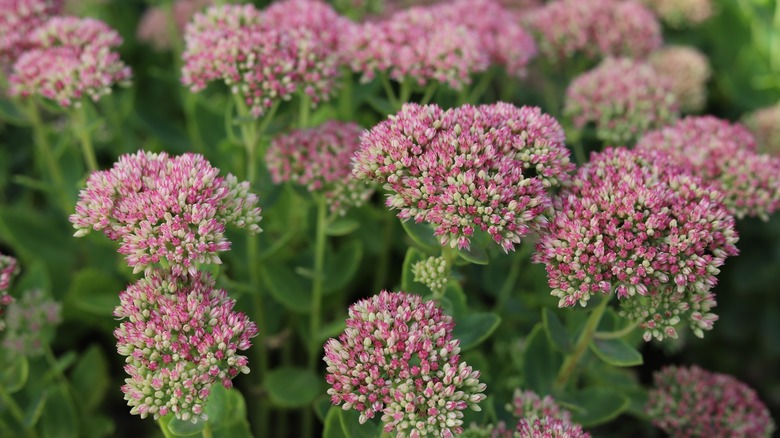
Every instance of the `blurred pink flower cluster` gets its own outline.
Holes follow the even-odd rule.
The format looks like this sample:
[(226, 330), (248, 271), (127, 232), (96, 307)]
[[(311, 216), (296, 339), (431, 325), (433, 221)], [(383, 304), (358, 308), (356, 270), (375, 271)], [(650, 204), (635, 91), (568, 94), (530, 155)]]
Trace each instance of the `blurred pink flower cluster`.
[(12, 296), (9, 293), (11, 282), (14, 276), (18, 274), (17, 260), (10, 256), (0, 253), (0, 331), (4, 330), (6, 325), (5, 320), (5, 315), (6, 309), (14, 300)]
[(665, 23), (674, 28), (680, 28), (694, 26), (702, 23), (711, 17), (714, 9), (712, 0), (640, 0), (655, 12), (661, 19)]
[(138, 40), (149, 44), (157, 51), (168, 50), (175, 46), (173, 39), (179, 36), (195, 13), (212, 4), (214, 0), (174, 0), (169, 12), (162, 6), (154, 6), (147, 9), (139, 22), (136, 34)]
[(705, 106), (707, 94), (706, 84), (711, 75), (711, 69), (705, 55), (695, 48), (686, 46), (667, 46), (651, 54), (648, 60), (653, 69), (668, 80), (675, 95), (682, 111), (687, 112), (696, 112), (702, 110)]
[(62, 8), (62, 1), (56, 0), (1, 0), (0, 5), (0, 66), (6, 67), (10, 65), (25, 51), (33, 47), (28, 39), (29, 33), (45, 22), (49, 17), (59, 14)]
[(780, 102), (774, 105), (758, 109), (746, 115), (743, 122), (748, 129), (750, 129), (756, 140), (759, 150), (776, 156), (780, 156)]

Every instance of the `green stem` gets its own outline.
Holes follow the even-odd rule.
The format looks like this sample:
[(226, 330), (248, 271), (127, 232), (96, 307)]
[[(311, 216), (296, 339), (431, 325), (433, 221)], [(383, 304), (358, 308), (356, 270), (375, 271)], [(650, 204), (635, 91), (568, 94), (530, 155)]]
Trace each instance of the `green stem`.
[(238, 122), (241, 134), (241, 139), (245, 147), (247, 155), (246, 172), (246, 179), (252, 183), (255, 181), (256, 173), (256, 152), (258, 141), (257, 127), (248, 107), (239, 94), (234, 94), (234, 100), (236, 105), (237, 113), (240, 119)]
[(326, 245), (327, 211), (327, 203), (325, 197), (319, 196), (316, 199), (317, 216), (316, 223), (316, 231), (314, 253), (314, 274), (312, 286), (312, 305), (310, 331), (310, 341), (309, 370), (316, 372), (319, 355), (319, 351), (321, 346), (318, 340), (321, 321), (324, 268), (325, 253)]
[(412, 89), (412, 84), (411, 79), (407, 77), (401, 82), (400, 89), (398, 108), (400, 111), (400, 106), (409, 101), (411, 97)]
[(174, 438), (174, 435), (173, 435), (168, 428), (162, 421), (158, 420), (157, 422), (165, 438)]
[(54, 156), (51, 146), (49, 142), (46, 128), (42, 121), (38, 108), (33, 101), (30, 101), (28, 107), (28, 117), (32, 126), (34, 143), (38, 152), (36, 158), (42, 158), (45, 162), (41, 166), (43, 172), (48, 171), (51, 181), (55, 187), (53, 188), (59, 198), (63, 211), (70, 211), (72, 208), (72, 203), (67, 194), (63, 175), (59, 166)]
[[(252, 290), (251, 294), (253, 311), (255, 321), (259, 321), (261, 324), (265, 321), (264, 300), (258, 268), (258, 235), (247, 234), (247, 257), (249, 265), (249, 279)], [(261, 328), (258, 332), (254, 345), (253, 359), (259, 366), (260, 382), (267, 375), (269, 368), (269, 360), (266, 339), (267, 334), (265, 330)], [(268, 436), (268, 429), (270, 421), (270, 411), (266, 400), (262, 399), (257, 401), (259, 408), (256, 425), (258, 429), (257, 436)]]
[(395, 93), (388, 77), (385, 73), (380, 73), (379, 76), (387, 97), (394, 109), (400, 109), (401, 105), (399, 102), (398, 98)]
[(392, 252), (396, 217), (382, 208), (383, 233), (383, 242), (376, 268), (376, 273), (372, 290), (377, 292), (386, 287), (386, 285)]
[(86, 102), (82, 102), (74, 111), (73, 116), (74, 130), (81, 144), (82, 152), (89, 171), (94, 172), (98, 170), (98, 167), (93, 145), (91, 136), (89, 132), (88, 122), (88, 118), (86, 110)]
[(510, 271), (503, 284), (498, 296), (495, 307), (495, 310), (505, 307), (512, 292), (513, 292), (522, 267), (525, 266), (526, 262), (529, 258), (531, 252), (533, 248), (533, 244), (529, 242), (524, 241), (521, 245), (520, 249), (515, 257), (511, 266)]
[(304, 129), (309, 127), (310, 120), (311, 104), (311, 100), (309, 96), (304, 92), (299, 92), (299, 104), (298, 125), (299, 129)]
[(10, 394), (7, 391), (4, 386), (0, 385), (0, 397), (6, 406), (10, 411), (13, 417), (25, 431), (26, 436), (33, 438), (37, 436), (34, 429), (28, 428), (25, 421), (24, 414), (20, 407)]
[(429, 103), (432, 99), (438, 87), (438, 82), (434, 82), (430, 84), (429, 84), (424, 95), (420, 101), (420, 105), (425, 105)]
[(202, 431), (202, 437), (205, 438), (213, 438), (213, 433), (211, 429), (210, 425), (208, 421), (207, 420)]
[(631, 333), (638, 327), (639, 323), (637, 322), (633, 322), (621, 329), (611, 332), (594, 332), (594, 338), (597, 339), (607, 340), (612, 339), (619, 339)]
[(496, 68), (491, 68), (484, 72), (481, 76), (479, 82), (477, 82), (468, 95), (467, 102), (473, 104), (477, 102), (479, 98), (483, 96), (491, 82), (496, 74)]
[(353, 90), (354, 86), (352, 73), (346, 69), (342, 73), (342, 84), (339, 96), (339, 115), (344, 120), (354, 120), (353, 95)]
[(566, 386), (577, 367), (580, 360), (586, 351), (592, 339), (600, 321), (605, 311), (609, 301), (608, 297), (604, 297), (601, 302), (593, 311), (586, 322), (571, 354), (567, 355), (559, 370), (554, 386), (558, 389), (562, 389)]
[(47, 345), (44, 350), (45, 358), (49, 367), (54, 371), (57, 378), (61, 383), (68, 383), (67, 380), (62, 371), (57, 365), (57, 361), (55, 356), (49, 345)]

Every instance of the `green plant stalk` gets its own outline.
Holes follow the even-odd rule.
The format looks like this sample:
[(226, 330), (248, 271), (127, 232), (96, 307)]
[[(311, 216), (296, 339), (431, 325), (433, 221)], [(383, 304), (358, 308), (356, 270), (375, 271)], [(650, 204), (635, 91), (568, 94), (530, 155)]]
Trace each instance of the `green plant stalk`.
[(311, 99), (303, 90), (299, 94), (299, 104), (298, 125), (299, 129), (303, 129), (308, 128), (310, 123), (311, 103)]
[(401, 107), (401, 103), (399, 103), (399, 100), (395, 93), (388, 77), (386, 73), (382, 72), (378, 74), (379, 76), (387, 97), (393, 107), (394, 108), (398, 109)]
[(8, 393), (3, 385), (0, 385), (0, 397), (5, 405), (9, 410), (14, 419), (18, 422), (20, 426), (24, 427), (24, 430), (27, 437), (33, 438), (37, 437), (35, 430), (27, 427), (25, 423), (24, 414), (19, 406), (10, 394)]
[(55, 158), (50, 144), (49, 144), (45, 126), (42, 121), (38, 108), (33, 101), (30, 101), (28, 107), (28, 117), (32, 126), (34, 143), (38, 151), (38, 156), (43, 158), (44, 162), (41, 166), (46, 168), (55, 186), (54, 189), (57, 193), (61, 206), (64, 211), (70, 211), (73, 204), (65, 191), (65, 182), (60, 168)]
[(353, 102), (353, 90), (354, 86), (352, 73), (345, 68), (342, 72), (342, 85), (340, 90), (338, 106), (339, 110), (339, 116), (344, 120), (355, 120)]
[(425, 93), (420, 101), (420, 105), (425, 105), (429, 103), (432, 99), (435, 93), (438, 88), (438, 82), (433, 82), (427, 86)]
[(74, 131), (80, 142), (83, 155), (89, 171), (94, 172), (98, 170), (98, 166), (95, 154), (91, 136), (89, 132), (88, 121), (86, 110), (86, 102), (82, 102), (79, 106), (74, 109), (73, 115)]
[(512, 292), (513, 292), (522, 267), (526, 265), (526, 261), (530, 259), (530, 254), (533, 248), (533, 244), (526, 241), (523, 241), (515, 259), (510, 267), (510, 271), (503, 284), (498, 296), (495, 307), (495, 310), (502, 308), (506, 305)]
[(382, 215), (383, 229), (382, 233), (383, 237), (383, 244), (380, 253), (376, 273), (372, 290), (378, 291), (385, 287), (388, 275), (390, 260), (392, 252), (394, 228), (396, 217), (388, 211), (382, 208), (383, 217)]
[(165, 438), (174, 438), (174, 436), (163, 422), (157, 419), (157, 423), (161, 430)]
[(609, 302), (608, 297), (604, 297), (602, 301), (593, 311), (586, 322), (571, 354), (566, 356), (563, 363), (560, 368), (554, 384), (555, 388), (560, 389), (564, 388), (568, 383), (577, 367), (578, 364), (593, 339), (596, 330)]
[(205, 438), (213, 438), (213, 433), (211, 429), (210, 424), (207, 420), (202, 431), (202, 437)]
[(627, 326), (615, 331), (611, 332), (597, 332), (594, 334), (594, 338), (597, 339), (607, 340), (612, 339), (619, 339), (631, 333), (638, 327), (639, 323), (637, 322), (633, 322)]
[(412, 79), (408, 77), (401, 82), (400, 88), (399, 99), (398, 104), (396, 109), (400, 110), (402, 105), (410, 100), (412, 91)]
[(246, 178), (251, 184), (255, 182), (256, 176), (256, 152), (259, 139), (257, 127), (244, 100), (237, 94), (233, 94), (238, 116), (242, 119), (238, 122), (241, 134), (241, 139), (245, 147), (247, 155), (246, 174)]
[(471, 91), (468, 95), (466, 103), (474, 104), (483, 96), (493, 79), (496, 75), (496, 68), (490, 68), (482, 74), (479, 80), (471, 89)]

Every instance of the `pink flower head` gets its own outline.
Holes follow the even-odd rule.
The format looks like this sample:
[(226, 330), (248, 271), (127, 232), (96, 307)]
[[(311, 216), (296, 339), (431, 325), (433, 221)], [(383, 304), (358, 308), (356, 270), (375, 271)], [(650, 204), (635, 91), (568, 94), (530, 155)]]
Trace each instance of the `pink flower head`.
[(450, 2), (439, 3), (434, 9), (436, 16), (446, 20), (461, 24), (478, 36), (481, 49), (489, 54), (492, 63), (504, 66), (509, 73), (516, 76), (525, 76), (526, 66), (537, 53), (536, 45), (531, 35), (524, 30), (516, 16), (510, 11), (504, 8), (498, 0), (455, 0)]
[(204, 410), (212, 384), (221, 383), (227, 388), (232, 387), (232, 379), (240, 373), (249, 373), (248, 359), (236, 352), (247, 350), (251, 345), (250, 339), (257, 334), (257, 326), (244, 314), (233, 310), (236, 301), (229, 298), (225, 290), (215, 288), (215, 280), (207, 273), (199, 272), (185, 279), (170, 277), (168, 272), (156, 271), (129, 287), (120, 294), (120, 303), (113, 314), (123, 321), (115, 331), (118, 354), (127, 357), (125, 371), (130, 375), (122, 389), (132, 414), (144, 417), (151, 415), (156, 419), (172, 412), (178, 419), (196, 421), (206, 418)]
[(262, 13), (268, 21), (282, 28), (299, 29), (304, 29), (312, 33), (315, 38), (330, 51), (335, 54), (339, 53), (342, 49), (345, 34), (349, 32), (350, 28), (357, 25), (344, 16), (340, 15), (326, 2), (319, 0), (282, 0), (273, 2)]
[(696, 112), (702, 110), (706, 102), (707, 93), (706, 84), (711, 75), (711, 70), (706, 56), (695, 48), (686, 46), (668, 46), (651, 54), (649, 58), (650, 65), (660, 74), (668, 79), (682, 111), (689, 112)]
[(655, 373), (654, 378), (655, 387), (649, 392), (649, 399), (645, 409), (653, 424), (672, 436), (681, 437), (738, 438), (771, 437), (776, 427), (767, 408), (752, 388), (729, 375), (711, 372), (695, 366), (687, 367), (669, 366)]
[(760, 151), (771, 154), (776, 156), (780, 156), (780, 102), (772, 106), (761, 108), (745, 116), (743, 122), (755, 137)]
[(567, 423), (571, 423), (571, 415), (567, 410), (563, 409), (556, 403), (552, 397), (548, 395), (541, 397), (533, 391), (516, 389), (514, 393), (512, 403), (509, 408), (514, 416), (521, 419), (530, 419), (536, 417), (544, 418), (549, 417), (561, 420)]
[(533, 107), (518, 108), (510, 104), (500, 103), (492, 105), (466, 106), (445, 111), (435, 105), (422, 106), (407, 103), (398, 114), (376, 126), (363, 137), (361, 150), (357, 153), (353, 172), (360, 179), (368, 179), (384, 185), (391, 192), (386, 203), (388, 207), (399, 210), (400, 219), (433, 224), (442, 244), (460, 248), (469, 248), (471, 238), (477, 230), (486, 232), (506, 251), (513, 249), (520, 239), (547, 222), (544, 214), (552, 206), (548, 189), (567, 183), (573, 165), (569, 161), (569, 153), (564, 144), (564, 132), (555, 119)]
[(478, 405), (484, 398), (485, 384), (479, 382), (480, 373), (460, 360), (459, 340), (451, 338), (455, 322), (432, 301), (424, 302), (419, 296), (400, 292), (392, 293), (383, 291), (378, 295), (359, 301), (350, 306), (345, 332), (337, 339), (330, 338), (325, 345), (326, 381), (332, 387), (327, 390), (333, 404), (359, 411), (361, 424), (380, 413), (385, 432), (396, 431), (397, 436), (424, 436), (428, 434), (447, 437), (463, 432), (462, 423), (463, 409), (481, 410)]
[(680, 28), (694, 26), (702, 23), (711, 17), (713, 13), (713, 7), (712, 0), (641, 0), (645, 4), (657, 14), (662, 21), (671, 27), (676, 28)]
[(548, 3), (543, 7), (529, 13), (527, 19), (530, 26), (539, 36), (539, 45), (542, 53), (553, 61), (565, 60), (579, 53), (593, 59), (612, 56), (636, 58), (642, 58), (662, 45), (661, 29), (654, 15), (640, 3), (634, 0), (555, 0)]
[(378, 72), (385, 72), (395, 81), (415, 80), (418, 85), (423, 86), (432, 81), (448, 85), (458, 91), (471, 82), (471, 74), (486, 70), (489, 63), (488, 55), (480, 46), (478, 35), (459, 22), (446, 19), (436, 12), (434, 8), (414, 7), (399, 12), (382, 21), (376, 22), (367, 22), (353, 28), (346, 37), (345, 46), (345, 57), (350, 60), (352, 70), (362, 74), (364, 82), (372, 80)]
[(673, 122), (678, 116), (678, 104), (670, 81), (658, 73), (648, 64), (623, 58), (608, 58), (595, 68), (575, 78), (567, 89), (564, 113), (572, 118), (576, 127), (582, 128), (589, 123), (595, 123), (598, 138), (604, 142), (619, 144), (633, 141), (647, 131)]
[(276, 102), (290, 99), (295, 92), (303, 93), (310, 98), (313, 106), (330, 97), (338, 71), (337, 64), (337, 54), (324, 44), (314, 32), (303, 27), (285, 27), (265, 16), (250, 4), (214, 6), (194, 16), (193, 22), (188, 25), (185, 34), (184, 66), (182, 73), (182, 82), (194, 92), (202, 91), (209, 82), (222, 81), (234, 95), (239, 95), (254, 117), (259, 117)]
[(373, 193), (373, 188), (352, 177), (352, 157), (360, 147), (360, 136), (363, 130), (358, 124), (344, 122), (330, 121), (318, 127), (296, 131), (275, 137), (267, 151), (266, 161), (273, 180), (277, 184), (288, 181), (304, 186), (310, 191), (320, 193), (325, 196), (332, 212), (344, 214), (349, 207), (362, 205)]
[(19, 272), (16, 259), (10, 256), (4, 255), (0, 252), (0, 331), (4, 330), (6, 325), (5, 320), (5, 313), (8, 306), (15, 301), (8, 291), (10, 288), (11, 281)]
[(88, 179), (86, 188), (81, 191), (75, 214), (69, 218), (77, 230), (76, 237), (84, 236), (93, 229), (101, 231), (112, 240), (121, 240), (119, 252), (126, 255), (127, 263), (137, 272), (145, 269), (150, 270), (158, 263), (169, 268), (176, 276), (185, 274), (196, 275), (197, 265), (205, 263), (222, 263), (216, 253), (230, 249), (230, 243), (225, 236), (225, 227), (229, 224), (248, 229), (252, 233), (259, 232), (260, 211), (257, 196), (249, 192), (249, 182), (239, 183), (233, 175), (219, 176), (219, 169), (212, 167), (203, 156), (189, 153), (174, 158), (165, 153), (151, 153), (140, 151), (135, 154), (122, 156), (112, 169), (93, 173)]
[(726, 257), (737, 254), (735, 221), (722, 203), (723, 194), (675, 165), (659, 152), (619, 148), (592, 155), (591, 160), (579, 170), (572, 183), (556, 200), (548, 231), (541, 235), (534, 261), (545, 263), (552, 294), (560, 299), (559, 306), (586, 305), (593, 294), (618, 295), (623, 316), (639, 323), (646, 340), (677, 336), (676, 326), (685, 320), (697, 336), (710, 329), (717, 317), (709, 311), (716, 305), (712, 287), (717, 283), (716, 276)]
[[(138, 25), (136, 33), (138, 40), (150, 44), (154, 49), (159, 51), (172, 49), (173, 44), (172, 40), (173, 36), (170, 26), (168, 14), (162, 6), (154, 6), (146, 9)], [(176, 31), (180, 35), (184, 30), (187, 24), (196, 12), (212, 4), (214, 0), (174, 0), (172, 13)]]
[(759, 217), (765, 220), (780, 207), (780, 158), (757, 153), (755, 140), (745, 127), (709, 116), (702, 117), (689, 117), (679, 121), (674, 125), (647, 134), (638, 141), (637, 148), (660, 151), (669, 155), (674, 162), (689, 169), (693, 173), (712, 184), (725, 194), (725, 204), (736, 217)]
[(61, 305), (47, 296), (43, 291), (38, 289), (25, 292), (20, 299), (11, 301), (6, 303), (7, 307), (4, 317), (5, 330), (2, 342), (2, 347), (12, 353), (30, 357), (42, 355), (45, 351), (46, 347), (52, 340), (54, 333), (54, 327), (61, 322)]
[(582, 430), (581, 426), (553, 417), (531, 417), (533, 418), (521, 419), (517, 425), (517, 433), (520, 438), (589, 438), (590, 434)]
[(12, 64), (22, 52), (32, 48), (28, 36), (30, 32), (45, 22), (49, 17), (59, 13), (63, 3), (58, 0), (0, 0), (0, 65), (4, 66)]

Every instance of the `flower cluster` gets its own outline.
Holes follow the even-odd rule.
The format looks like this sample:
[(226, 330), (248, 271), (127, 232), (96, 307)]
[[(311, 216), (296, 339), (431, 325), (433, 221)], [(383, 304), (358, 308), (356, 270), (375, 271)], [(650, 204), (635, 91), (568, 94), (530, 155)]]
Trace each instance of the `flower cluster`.
[(13, 277), (18, 274), (17, 262), (15, 258), (0, 253), (0, 331), (4, 330), (5, 326), (5, 316), (6, 308), (14, 301), (12, 296), (8, 292)]
[(702, 110), (706, 102), (707, 93), (706, 84), (711, 74), (709, 63), (705, 55), (695, 48), (686, 46), (668, 46), (652, 53), (648, 60), (651, 66), (659, 73), (668, 79), (682, 111), (689, 112), (696, 112)]
[(434, 257), (432, 256), (426, 259), (418, 261), (412, 267), (412, 272), (414, 276), (414, 281), (421, 283), (430, 289), (434, 297), (439, 297), (443, 295), (449, 277), (449, 273), (446, 259), (443, 257)]
[(333, 51), (316, 33), (322, 29), (310, 29), (289, 20), (275, 22), (254, 7), (250, 4), (214, 6), (196, 15), (186, 29), (182, 82), (194, 92), (202, 91), (209, 82), (222, 81), (243, 105), (247, 106), (254, 117), (260, 117), (276, 102), (290, 99), (293, 94), (300, 93), (310, 99), (313, 106), (330, 97), (338, 71), (338, 53)]
[(533, 107), (518, 108), (510, 104), (499, 103), (494, 105), (466, 106), (445, 111), (435, 105), (421, 106), (414, 104), (405, 105), (400, 112), (376, 126), (363, 136), (361, 149), (355, 159), (354, 173), (358, 178), (376, 181), (392, 192), (386, 202), (388, 207), (401, 210), (398, 215), (401, 219), (432, 223), (442, 245), (461, 248), (469, 247), (471, 238), (477, 230), (486, 232), (506, 251), (511, 250), (525, 236), (547, 222), (544, 214), (552, 206), (548, 189), (567, 183), (572, 165), (569, 160), (569, 153), (564, 144), (564, 132), (556, 120)]
[(30, 357), (42, 355), (53, 336), (53, 328), (62, 321), (60, 315), (61, 305), (47, 296), (42, 290), (35, 289), (25, 292), (19, 299), (8, 303), (5, 316), (5, 330), (2, 342), (2, 347), (16, 354)]
[(62, 107), (79, 106), (82, 98), (88, 97), (94, 101), (111, 92), (111, 87), (116, 84), (125, 85), (131, 80), (131, 70), (121, 60), (118, 53), (112, 50), (123, 42), (119, 34), (101, 21), (89, 18), (61, 17), (54, 17), (31, 33), (29, 39), (34, 48), (23, 53), (13, 66), (9, 91), (12, 96), (27, 97), (37, 95), (52, 100)]
[(761, 151), (775, 155), (780, 155), (780, 102), (775, 105), (759, 109), (747, 115), (743, 120), (746, 127), (752, 132)]
[(348, 30), (345, 43), (345, 56), (350, 62), (351, 70), (362, 74), (363, 81), (370, 81), (380, 72), (399, 82), (414, 81), (422, 87), (432, 81), (448, 85), (458, 90), (471, 82), (471, 74), (486, 70), (489, 63), (488, 54), (480, 47), (478, 35), (461, 23), (441, 17), (433, 7), (413, 7), (396, 13), (384, 20), (364, 23)]
[(712, 0), (641, 0), (660, 17), (663, 22), (674, 28), (679, 28), (698, 25), (710, 18), (713, 13), (713, 9)]
[(544, 418), (549, 417), (561, 420), (567, 423), (571, 423), (571, 414), (566, 410), (561, 408), (550, 395), (541, 397), (533, 391), (516, 389), (513, 396), (512, 404), (508, 406), (509, 409), (516, 418), (525, 419), (530, 419), (534, 417)]
[(727, 256), (737, 255), (735, 221), (722, 203), (723, 195), (714, 188), (676, 166), (661, 153), (646, 150), (632, 151), (620, 148), (592, 155), (591, 160), (578, 171), (570, 188), (565, 189), (556, 200), (555, 213), (550, 222), (548, 231), (541, 236), (534, 261), (545, 263), (552, 294), (560, 299), (559, 306), (585, 305), (594, 294), (616, 294), (622, 307), (621, 315), (639, 323), (648, 342), (651, 338), (677, 337), (676, 326), (685, 320), (697, 336), (710, 329), (717, 318), (711, 311), (715, 304), (715, 297), (711, 290), (717, 281), (715, 276)]
[(212, 385), (220, 381), (226, 388), (232, 387), (231, 379), (241, 373), (249, 373), (248, 358), (237, 353), (250, 347), (250, 339), (257, 334), (257, 327), (244, 314), (233, 310), (236, 301), (229, 298), (224, 290), (215, 289), (215, 280), (207, 273), (199, 272), (185, 280), (174, 278), (163, 272), (155, 272), (132, 285), (120, 294), (120, 303), (113, 314), (123, 321), (115, 331), (118, 354), (127, 357), (125, 371), (130, 375), (122, 389), (132, 413), (144, 417), (151, 415), (156, 419), (172, 412), (178, 419), (195, 421), (206, 419), (204, 407)]
[(576, 127), (581, 128), (590, 122), (596, 124), (596, 134), (599, 139), (607, 143), (620, 144), (633, 141), (645, 132), (665, 125), (675, 120), (678, 116), (678, 106), (671, 82), (646, 63), (623, 58), (608, 58), (595, 68), (575, 78), (567, 89), (564, 113), (572, 118)]
[(319, 0), (283, 0), (274, 2), (262, 12), (267, 22), (274, 23), (283, 28), (308, 30), (315, 36), (317, 40), (335, 54), (342, 55), (344, 41), (345, 35), (355, 24), (345, 17), (339, 14), (326, 2)]
[(522, 419), (518, 422), (517, 429), (520, 438), (589, 438), (590, 434), (582, 430), (581, 426), (552, 417), (535, 417), (527, 419)]
[(502, 421), (496, 424), (479, 425), (475, 423), (471, 423), (468, 428), (463, 431), (462, 438), (514, 438), (514, 430), (508, 429), (506, 423)]
[(25, 51), (32, 47), (28, 38), (29, 33), (45, 22), (51, 16), (58, 14), (61, 10), (62, 2), (58, 0), (5, 0), (0, 3), (0, 66), (4, 67), (11, 64)]
[(729, 375), (710, 372), (696, 366), (688, 367), (669, 366), (654, 374), (654, 388), (650, 391), (646, 412), (654, 424), (672, 436), (681, 437), (741, 438), (756, 437), (770, 437), (776, 428), (769, 411), (753, 389)]
[(219, 169), (213, 167), (203, 156), (189, 153), (171, 158), (167, 153), (151, 153), (140, 151), (135, 154), (122, 156), (112, 169), (93, 173), (88, 179), (86, 188), (81, 191), (75, 214), (70, 217), (79, 238), (92, 230), (101, 231), (113, 240), (121, 240), (119, 252), (126, 255), (127, 263), (137, 272), (150, 269), (157, 264), (168, 267), (174, 275), (195, 274), (198, 264), (220, 262), (217, 252), (229, 250), (230, 243), (224, 235), (226, 224), (245, 228), (254, 233), (259, 232), (260, 211), (257, 197), (249, 192), (249, 182), (239, 183), (233, 175), (218, 177)]
[(361, 127), (354, 123), (330, 121), (318, 127), (293, 131), (287, 134), (276, 136), (266, 154), (267, 166), (275, 183), (290, 181), (306, 187), (309, 191), (319, 193), (325, 197), (332, 213), (344, 214), (348, 208), (362, 205), (373, 194), (373, 188), (351, 176), (352, 158), (360, 146)]
[(642, 58), (662, 45), (661, 28), (652, 12), (635, 0), (553, 0), (543, 7), (529, 13), (527, 19), (530, 26), (538, 35), (540, 49), (544, 55), (553, 61), (565, 60), (580, 53), (590, 58), (617, 56)]
[(688, 117), (671, 126), (646, 134), (637, 144), (637, 148), (661, 151), (671, 156), (673, 161), (690, 169), (692, 173), (713, 184), (725, 195), (725, 202), (730, 211), (740, 219), (746, 216), (759, 217), (767, 221), (769, 216), (780, 208), (780, 158), (756, 152), (755, 140), (745, 127), (709, 116)]
[[(150, 44), (154, 49), (159, 51), (172, 49), (173, 44), (172, 38), (179, 38), (179, 34), (185, 29), (186, 25), (191, 19), (196, 12), (212, 4), (214, 0), (174, 0), (169, 18), (169, 14), (163, 6), (157, 6), (149, 7), (144, 13), (139, 22), (136, 33), (138, 40)], [(173, 33), (175, 30), (178, 34)]]
[(361, 424), (380, 412), (385, 432), (396, 431), (397, 436), (439, 436), (448, 437), (463, 432), (462, 422), (463, 412), (466, 408), (480, 410), (478, 403), (485, 399), (485, 384), (479, 382), (480, 373), (459, 359), (459, 341), (452, 338), (453, 320), (432, 301), (425, 302), (418, 296), (402, 292), (392, 293), (383, 290), (380, 294), (357, 302), (350, 307), (345, 331), (338, 339), (329, 339), (325, 345), (326, 381), (332, 387), (327, 391), (333, 404), (359, 411)]

